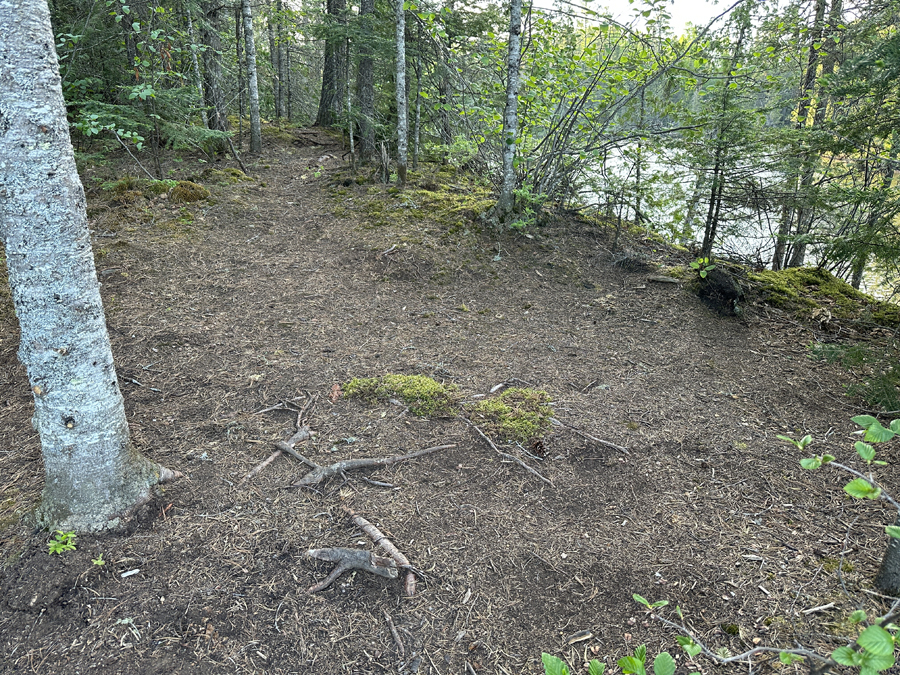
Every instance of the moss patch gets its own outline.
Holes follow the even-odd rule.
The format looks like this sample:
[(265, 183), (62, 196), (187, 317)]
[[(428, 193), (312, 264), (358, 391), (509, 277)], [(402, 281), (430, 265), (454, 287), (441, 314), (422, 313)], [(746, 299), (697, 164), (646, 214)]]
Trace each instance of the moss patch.
[(170, 196), (170, 200), (174, 203), (186, 203), (200, 201), (209, 197), (209, 191), (201, 185), (190, 181), (179, 181), (177, 185), (171, 189)]
[(455, 387), (442, 384), (427, 376), (389, 374), (381, 377), (371, 378), (355, 378), (343, 386), (343, 392), (348, 397), (359, 397), (369, 400), (383, 400), (395, 398), (407, 405), (412, 413), (419, 416), (450, 415), (455, 414), (455, 402), (453, 394)]
[(811, 313), (818, 309), (827, 309), (835, 319), (868, 322), (890, 327), (900, 325), (900, 307), (879, 301), (868, 295), (857, 290), (842, 280), (835, 277), (826, 270), (810, 268), (791, 268), (778, 271), (766, 271), (751, 273), (747, 276), (757, 287), (757, 292), (767, 304), (802, 313)]
[(472, 405), (469, 410), (470, 418), (486, 435), (507, 441), (527, 443), (545, 435), (550, 431), (553, 412), (549, 405), (551, 397), (545, 391), (523, 388), (510, 388), (495, 398), (480, 401)]

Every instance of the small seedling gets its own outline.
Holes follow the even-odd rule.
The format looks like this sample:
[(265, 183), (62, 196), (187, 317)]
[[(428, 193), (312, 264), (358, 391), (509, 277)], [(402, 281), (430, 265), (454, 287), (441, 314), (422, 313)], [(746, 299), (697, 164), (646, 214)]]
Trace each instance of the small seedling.
[(106, 564), (106, 562), (103, 558), (103, 553), (99, 554), (97, 558), (93, 559), (92, 558), (92, 563), (97, 566), (102, 566)]
[(48, 554), (62, 554), (63, 552), (76, 549), (75, 543), (76, 539), (76, 535), (74, 531), (64, 532), (58, 529), (56, 534), (48, 543)]
[(715, 269), (716, 265), (711, 263), (709, 258), (705, 257), (701, 257), (690, 263), (690, 267), (696, 270), (701, 278), (706, 278), (709, 272)]

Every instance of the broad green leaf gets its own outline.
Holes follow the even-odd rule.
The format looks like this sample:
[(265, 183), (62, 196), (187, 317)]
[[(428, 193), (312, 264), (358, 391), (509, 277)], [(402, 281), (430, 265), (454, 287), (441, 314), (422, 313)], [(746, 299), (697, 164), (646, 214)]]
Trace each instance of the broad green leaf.
[(654, 608), (666, 606), (670, 603), (666, 600), (661, 600), (653, 603), (652, 602), (651, 608)]
[(653, 664), (653, 670), (656, 675), (674, 675), (676, 668), (675, 662), (672, 656), (666, 652), (662, 652), (655, 657)]
[(890, 537), (900, 539), (900, 527), (891, 525), (885, 527), (885, 531)]
[(553, 655), (546, 653), (542, 653), (541, 657), (545, 672), (545, 675), (569, 675), (568, 667), (566, 665), (561, 659)]
[(881, 424), (877, 422), (867, 428), (864, 438), (867, 441), (875, 443), (885, 442), (890, 440), (895, 436), (895, 432), (889, 429), (884, 428)]
[(892, 636), (883, 628), (877, 625), (873, 625), (866, 628), (860, 635), (856, 642), (869, 654), (877, 656), (882, 656), (892, 654), (894, 647), (894, 642)]
[(618, 660), (617, 664), (625, 675), (646, 675), (644, 664), (641, 660), (633, 656), (627, 656)]
[(861, 441), (857, 441), (854, 447), (861, 458), (868, 463), (874, 459), (875, 455), (875, 449), (870, 445)]
[(821, 459), (817, 457), (818, 458), (806, 458), (800, 460), (801, 467), (808, 470), (813, 470), (817, 469), (821, 467), (822, 463)]
[(788, 665), (792, 664), (796, 662), (800, 662), (804, 661), (804, 657), (787, 651), (779, 652), (779, 658), (782, 663)]
[(900, 433), (900, 419), (894, 419), (890, 424), (890, 429), (896, 433)]
[(606, 667), (606, 664), (595, 659), (590, 661), (588, 668), (588, 675), (603, 675)]
[(882, 655), (872, 655), (866, 651), (863, 656), (863, 669), (869, 667), (876, 671), (882, 671), (892, 667), (895, 662), (894, 653)]
[(647, 653), (646, 645), (643, 644), (635, 648), (634, 656), (640, 660), (642, 664), (646, 662), (646, 651)]
[(829, 463), (835, 460), (835, 456), (828, 454), (826, 454), (822, 456), (822, 463), (825, 464)]
[(862, 478), (856, 478), (844, 487), (844, 491), (854, 498), (863, 499), (877, 499), (881, 493), (881, 489), (874, 486), (868, 481)]
[(862, 654), (848, 646), (844, 646), (837, 649), (832, 653), (831, 658), (838, 663), (842, 665), (853, 666), (860, 666), (862, 659)]
[(869, 415), (859, 415), (850, 419), (858, 425), (866, 429), (873, 424), (878, 424), (878, 420), (874, 417)]
[(702, 647), (698, 644), (694, 642), (692, 638), (684, 636), (677, 636), (676, 641), (682, 648), (692, 659), (698, 655), (702, 651)]
[(640, 595), (635, 593), (632, 597), (637, 602), (649, 608), (650, 606), (650, 602)]
[(801, 450), (811, 444), (813, 440), (811, 435), (805, 435), (799, 442)]

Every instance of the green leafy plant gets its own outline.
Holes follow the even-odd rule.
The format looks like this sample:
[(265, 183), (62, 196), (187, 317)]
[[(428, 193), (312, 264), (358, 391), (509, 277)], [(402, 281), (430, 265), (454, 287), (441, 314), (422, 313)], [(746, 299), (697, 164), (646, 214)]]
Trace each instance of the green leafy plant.
[(709, 258), (705, 257), (700, 257), (689, 264), (690, 267), (697, 271), (701, 279), (706, 278), (709, 272), (715, 269), (716, 265), (711, 263)]
[(106, 562), (103, 557), (103, 553), (100, 553), (97, 558), (92, 559), (92, 563), (96, 566), (103, 566), (107, 563)]
[(48, 542), (48, 554), (62, 554), (63, 552), (76, 549), (75, 543), (77, 538), (74, 531), (64, 532), (58, 529), (55, 536)]
[[(569, 675), (570, 671), (565, 662), (561, 659), (545, 652), (541, 656), (544, 669), (545, 675)], [(595, 659), (589, 662), (588, 667), (588, 675), (602, 675), (607, 665)]]

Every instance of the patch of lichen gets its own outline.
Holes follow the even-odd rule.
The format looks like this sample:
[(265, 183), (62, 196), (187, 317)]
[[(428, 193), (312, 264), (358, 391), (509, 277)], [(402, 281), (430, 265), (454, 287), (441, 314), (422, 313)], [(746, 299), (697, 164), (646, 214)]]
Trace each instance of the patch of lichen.
[(418, 416), (455, 415), (456, 405), (453, 385), (445, 385), (427, 376), (417, 375), (388, 374), (380, 377), (368, 378), (355, 378), (342, 386), (345, 397), (359, 397), (370, 401), (385, 400), (392, 398), (398, 399), (408, 406), (410, 412)]
[(821, 308), (827, 309), (835, 319), (868, 322), (890, 327), (900, 326), (900, 307), (879, 301), (860, 291), (823, 269), (801, 267), (775, 271), (750, 272), (747, 277), (756, 287), (757, 292), (767, 304), (803, 314)]
[(199, 184), (191, 181), (180, 181), (170, 190), (170, 200), (174, 203), (189, 203), (203, 200), (209, 197), (210, 193), (206, 188)]
[(503, 392), (500, 396), (480, 401), (470, 406), (469, 411), (470, 419), (488, 436), (510, 442), (528, 443), (547, 434), (552, 426), (551, 420), (553, 412), (549, 405), (552, 399), (545, 391), (526, 388), (511, 388)]

